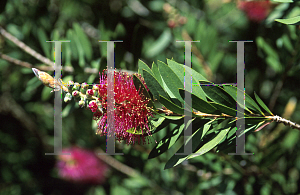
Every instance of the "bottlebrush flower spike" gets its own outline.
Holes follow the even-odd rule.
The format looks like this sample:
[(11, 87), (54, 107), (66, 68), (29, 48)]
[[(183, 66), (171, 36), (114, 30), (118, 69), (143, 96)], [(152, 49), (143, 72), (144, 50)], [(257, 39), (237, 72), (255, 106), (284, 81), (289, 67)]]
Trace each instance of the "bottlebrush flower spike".
[(79, 183), (94, 184), (100, 184), (104, 182), (106, 173), (109, 167), (103, 162), (92, 152), (81, 148), (75, 147), (70, 148), (66, 148), (61, 151), (64, 153), (71, 153), (71, 155), (59, 155), (58, 160), (56, 164), (56, 168), (58, 169), (58, 173), (60, 177), (66, 180)]
[[(114, 110), (115, 126), (115, 135), (116, 139), (121, 140), (126, 140), (127, 144), (133, 143), (133, 144), (137, 142), (140, 143), (140, 137), (145, 142), (144, 134), (150, 135), (148, 116), (152, 116), (151, 109), (147, 105), (150, 100), (142, 95), (141, 91), (136, 89), (133, 80), (133, 76), (123, 72), (114, 72), (114, 96), (115, 106)], [(103, 135), (107, 134), (107, 82), (107, 77), (103, 72), (100, 81), (100, 85), (98, 85), (99, 99), (102, 108), (103, 114), (98, 123), (98, 129), (97, 134)], [(146, 86), (144, 81), (142, 77), (138, 76), (145, 86)], [(139, 132), (139, 134), (129, 133), (128, 130), (132, 132)], [(91, 109), (93, 109), (95, 105), (91, 105)], [(97, 115), (97, 111), (95, 114)], [(93, 117), (97, 118), (96, 116)]]

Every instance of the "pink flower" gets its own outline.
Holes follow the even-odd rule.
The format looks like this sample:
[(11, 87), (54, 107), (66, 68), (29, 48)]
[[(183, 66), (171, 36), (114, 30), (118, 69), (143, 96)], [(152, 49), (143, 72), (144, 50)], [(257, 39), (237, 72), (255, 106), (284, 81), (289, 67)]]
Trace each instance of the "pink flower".
[(77, 147), (72, 147), (70, 148), (66, 148), (61, 151), (64, 153), (72, 153), (69, 155), (59, 155), (58, 160), (56, 164), (58, 171), (59, 176), (64, 179), (67, 180), (80, 183), (95, 184), (102, 184), (105, 180), (105, 175), (108, 169), (107, 165), (98, 158), (93, 152)]
[(240, 1), (238, 6), (239, 8), (240, 9), (245, 12), (248, 18), (252, 21), (259, 22), (265, 19), (268, 15), (270, 10), (270, 6), (271, 6), (269, 1)]
[[(145, 144), (144, 134), (150, 134), (148, 123), (148, 117), (153, 115), (152, 114), (150, 109), (147, 105), (150, 100), (145, 97), (141, 94), (141, 91), (136, 89), (133, 80), (132, 76), (122, 72), (114, 72), (114, 93), (115, 107), (114, 111), (115, 127), (115, 137), (119, 140), (126, 140), (127, 144), (133, 143), (133, 144), (137, 142), (140, 143), (140, 137)], [(102, 106), (103, 114), (98, 124), (98, 129), (97, 134), (103, 135), (107, 134), (107, 89), (107, 76), (103, 73), (100, 79), (100, 85), (98, 85), (99, 89), (100, 102)], [(143, 133), (141, 134), (134, 134), (127, 132), (130, 128), (134, 132), (138, 131)], [(138, 75), (141, 80), (145, 86), (147, 90), (148, 90), (144, 81), (143, 78)]]

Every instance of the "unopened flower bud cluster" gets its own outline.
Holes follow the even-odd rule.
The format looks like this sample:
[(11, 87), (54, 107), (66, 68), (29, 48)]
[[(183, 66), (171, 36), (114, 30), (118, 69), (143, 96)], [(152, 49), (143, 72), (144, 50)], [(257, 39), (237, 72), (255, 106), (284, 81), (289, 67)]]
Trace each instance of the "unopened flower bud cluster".
[[(69, 81), (67, 86), (69, 90), (68, 94), (67, 92), (64, 98), (64, 102), (68, 103), (69, 102), (74, 98), (75, 101), (78, 102), (79, 107), (84, 108), (91, 109), (93, 113), (94, 112), (101, 112), (101, 105), (98, 99), (99, 98), (99, 94), (98, 92), (99, 88), (96, 84), (94, 85), (93, 85), (92, 89), (89, 89), (89, 84), (85, 83), (80, 84), (76, 82), (74, 83), (73, 81)], [(93, 109), (90, 108), (92, 107)]]

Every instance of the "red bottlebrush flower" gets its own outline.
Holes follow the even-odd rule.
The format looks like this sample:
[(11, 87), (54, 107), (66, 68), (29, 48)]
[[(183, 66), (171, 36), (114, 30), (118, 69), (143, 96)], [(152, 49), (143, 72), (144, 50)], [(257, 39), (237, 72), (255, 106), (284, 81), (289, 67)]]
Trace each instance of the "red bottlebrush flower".
[[(119, 140), (126, 140), (127, 144), (133, 143), (133, 144), (137, 142), (140, 143), (140, 137), (145, 142), (144, 134), (146, 133), (150, 136), (148, 116), (153, 116), (150, 109), (147, 105), (150, 100), (145, 97), (141, 94), (141, 91), (136, 89), (133, 80), (132, 76), (122, 72), (114, 72), (114, 105), (115, 133), (115, 137)], [(107, 134), (107, 90), (107, 76), (104, 73), (100, 79), (99, 92), (101, 107), (102, 105), (103, 115), (98, 124), (98, 129), (97, 134), (103, 135)], [(131, 129), (135, 132), (136, 131), (142, 132), (142, 134), (133, 134), (126, 131)], [(143, 78), (139, 76), (144, 85), (146, 86)]]
[(269, 1), (241, 1), (238, 6), (239, 8), (240, 9), (245, 12), (248, 18), (252, 21), (259, 22), (263, 20), (268, 16), (270, 9), (271, 4), (270, 3)]
[(62, 150), (63, 153), (72, 153), (69, 155), (59, 155), (58, 160), (56, 164), (56, 168), (58, 169), (58, 173), (61, 178), (74, 182), (90, 184), (102, 184), (105, 180), (105, 175), (109, 167), (103, 162), (92, 152), (81, 148), (76, 147), (67, 148)]
[(93, 115), (93, 120), (97, 120), (102, 116), (102, 112), (98, 111), (96, 111)]

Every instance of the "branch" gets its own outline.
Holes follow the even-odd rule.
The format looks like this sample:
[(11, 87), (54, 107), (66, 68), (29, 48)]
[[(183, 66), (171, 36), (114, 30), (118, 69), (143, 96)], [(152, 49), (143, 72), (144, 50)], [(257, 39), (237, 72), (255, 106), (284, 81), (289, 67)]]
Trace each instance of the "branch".
[[(38, 53), (34, 50), (21, 41), (16, 38), (16, 37), (9, 33), (4, 29), (0, 26), (0, 34), (6, 38), (11, 41), (24, 51), (43, 63), (47, 65), (48, 66), (42, 66), (36, 67), (31, 64), (27, 62), (21, 61), (4, 54), (0, 53), (0, 57), (5, 60), (14, 64), (28, 68), (37, 68), (44, 71), (54, 71), (54, 62)], [(98, 70), (94, 68), (90, 68), (86, 67), (85, 69), (84, 67), (84, 72), (90, 74), (99, 74), (99, 70)], [(73, 73), (75, 69), (71, 66), (63, 66), (62, 69), (63, 71)], [(121, 71), (126, 72), (130, 74), (132, 74), (136, 73), (135, 71), (125, 70), (121, 69)]]
[(294, 128), (300, 130), (300, 125), (291, 121), (276, 115), (277, 116), (266, 116), (266, 118), (270, 118), (271, 120), (276, 122), (278, 123), (282, 123), (287, 126), (287, 125), (291, 127), (292, 128)]
[(27, 53), (34, 57), (38, 60), (50, 66), (54, 66), (54, 62), (53, 62), (47, 58), (38, 53), (34, 50), (32, 49), (24, 43), (9, 33), (0, 26), (0, 34), (1, 34), (6, 38), (11, 41), (16, 45)]

